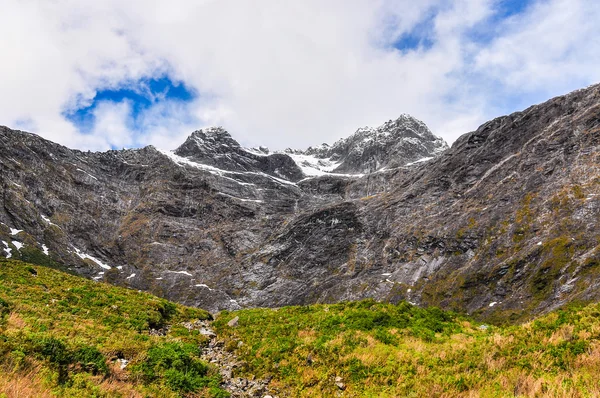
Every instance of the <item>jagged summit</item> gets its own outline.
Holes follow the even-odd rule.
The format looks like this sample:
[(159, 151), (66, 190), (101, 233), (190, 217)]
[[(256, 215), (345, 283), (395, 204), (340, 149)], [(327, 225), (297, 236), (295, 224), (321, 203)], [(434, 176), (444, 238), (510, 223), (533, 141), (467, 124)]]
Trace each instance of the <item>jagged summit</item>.
[(226, 131), (223, 127), (211, 127), (195, 131), (188, 137), (184, 143), (175, 150), (175, 153), (180, 156), (194, 156), (210, 154), (222, 154), (231, 152), (241, 148), (239, 143), (231, 137), (230, 133)]
[(318, 146), (310, 147), (305, 151), (286, 150), (286, 152), (296, 160), (306, 173), (312, 168), (322, 173), (327, 172), (342, 174), (363, 174), (381, 170), (385, 168), (393, 168), (432, 158), (448, 148), (447, 143), (441, 138), (433, 134), (423, 122), (407, 114), (402, 114), (398, 119), (389, 121), (378, 127), (363, 127), (347, 138), (341, 139), (331, 145), (324, 143)]
[(366, 127), (360, 128), (348, 138), (339, 140), (332, 146), (322, 146), (318, 148), (306, 150), (308, 152), (322, 158), (329, 158), (340, 163), (334, 172), (366, 172), (401, 166), (426, 158), (432, 157), (448, 148), (446, 142), (441, 138), (434, 135), (424, 123), (409, 115), (403, 113), (398, 119), (389, 121), (378, 127)]
[(263, 173), (290, 181), (298, 181), (304, 177), (300, 169), (291, 158), (282, 154), (257, 153), (241, 147), (239, 143), (222, 127), (210, 127), (192, 133), (181, 146), (173, 152), (177, 155), (197, 163), (228, 171), (239, 172), (248, 172)]
[[(255, 169), (265, 172), (264, 158), (277, 155), (279, 167), (293, 165), (281, 156), (289, 157), (301, 170), (304, 177), (327, 175), (352, 175), (356, 176), (389, 168), (404, 166), (417, 161), (432, 158), (449, 147), (443, 139), (432, 134), (424, 123), (407, 114), (402, 114), (398, 119), (389, 121), (378, 127), (363, 127), (347, 138), (341, 139), (332, 145), (326, 143), (303, 150), (289, 148), (282, 152), (271, 152), (267, 147), (243, 148), (223, 127), (211, 127), (193, 132), (184, 143), (174, 153), (200, 163), (233, 171), (249, 171)], [(298, 172), (293, 168), (277, 173), (279, 177), (290, 175), (295, 182), (298, 178)]]

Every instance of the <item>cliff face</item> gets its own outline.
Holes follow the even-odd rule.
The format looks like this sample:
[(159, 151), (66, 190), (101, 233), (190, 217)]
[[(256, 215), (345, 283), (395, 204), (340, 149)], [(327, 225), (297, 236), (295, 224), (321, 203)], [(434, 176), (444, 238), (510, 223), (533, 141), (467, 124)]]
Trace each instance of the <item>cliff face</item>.
[(174, 153), (148, 148), (91, 154), (68, 149), (27, 133), (0, 128), (0, 241), (4, 255), (56, 262), (89, 277), (152, 292), (188, 304), (215, 310), (243, 306), (275, 306), (355, 299), (370, 297), (393, 301), (401, 299), (479, 313), (489, 317), (515, 318), (549, 309), (573, 300), (598, 299), (600, 184), (600, 86), (594, 86), (491, 121), (462, 137), (449, 149), (420, 122), (406, 115), (375, 129), (364, 128), (333, 145), (272, 154), (266, 148), (244, 149), (224, 130), (216, 128), (195, 132)]

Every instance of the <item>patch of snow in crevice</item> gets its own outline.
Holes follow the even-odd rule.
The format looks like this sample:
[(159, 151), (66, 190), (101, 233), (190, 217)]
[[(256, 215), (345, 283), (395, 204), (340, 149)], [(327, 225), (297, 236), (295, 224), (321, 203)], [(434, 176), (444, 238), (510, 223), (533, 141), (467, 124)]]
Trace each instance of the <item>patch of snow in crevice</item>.
[(14, 236), (21, 232), (23, 232), (23, 230), (16, 229), (12, 228), (10, 228), (11, 232), (10, 231), (10, 235)]
[(74, 248), (76, 252), (76, 253), (81, 259), (86, 260), (84, 259), (89, 259), (91, 260), (101, 267), (108, 270), (112, 268), (99, 260), (92, 256), (85, 253), (81, 251), (77, 248)]
[(205, 284), (197, 284), (194, 286), (198, 287), (202, 287), (206, 288), (210, 291), (213, 291), (213, 289), (212, 289)]
[(50, 218), (44, 215), (40, 214), (41, 218), (48, 224), (54, 226), (56, 226), (60, 228), (59, 226), (51, 221)]
[(219, 192), (216, 194), (228, 197), (245, 202), (263, 203), (264, 202), (263, 200), (249, 199), (245, 199), (241, 198), (228, 194), (221, 192)]
[(12, 244), (18, 249), (16, 250), (20, 250), (24, 245), (23, 243), (16, 241), (12, 241)]
[(6, 258), (11, 258), (12, 256), (12, 250), (9, 246), (9, 245), (6, 241), (2, 241), (2, 242), (4, 245), (5, 246), (4, 251), (7, 253)]
[[(322, 173), (324, 174), (311, 176), (298, 181), (298, 183), (318, 178), (324, 176), (330, 176), (342, 178), (360, 178), (365, 176), (367, 174), (350, 174), (330, 173)], [(373, 172), (372, 174), (376, 173), (377, 172)]]
[(82, 172), (86, 174), (90, 177), (96, 180), (97, 182), (98, 180), (98, 178), (96, 177), (84, 170), (79, 168), (78, 168), (75, 170)]
[(495, 302), (491, 302), (489, 305), (489, 307), (492, 307), (496, 305), (497, 304), (499, 303)]
[(126, 277), (126, 279), (130, 279), (135, 277), (136, 275), (136, 273), (132, 273), (130, 276)]
[(47, 256), (49, 255), (49, 251), (48, 247), (44, 244), (42, 245), (43, 253)]
[(158, 280), (162, 280), (164, 278), (161, 277), (159, 277), (154, 279)]
[(413, 162), (411, 162), (404, 165), (406, 166), (411, 166), (416, 164), (425, 162), (430, 160), (434, 158), (435, 157), (426, 157), (419, 159)]
[(393, 274), (391, 273), (383, 273), (380, 275), (385, 276), (390, 276)]
[(92, 279), (97, 281), (103, 277), (104, 273), (105, 272), (100, 272), (96, 275), (98, 276), (93, 277)]
[(191, 277), (194, 276), (190, 273), (186, 271), (174, 271), (168, 270), (166, 272), (170, 273), (183, 274)]

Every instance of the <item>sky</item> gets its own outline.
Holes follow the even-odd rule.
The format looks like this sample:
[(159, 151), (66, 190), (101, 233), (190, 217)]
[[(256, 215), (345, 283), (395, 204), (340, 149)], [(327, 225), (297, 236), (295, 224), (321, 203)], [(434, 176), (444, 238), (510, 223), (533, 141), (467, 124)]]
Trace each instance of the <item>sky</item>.
[(102, 0), (0, 0), (0, 125), (32, 132), (69, 147), (86, 150), (103, 150), (152, 146), (174, 150), (192, 131), (209, 126), (224, 126), (243, 146), (267, 146), (273, 149), (302, 148), (347, 137), (362, 126), (377, 126), (404, 113), (413, 115), (450, 143), (491, 118), (507, 114), (600, 81), (600, 3), (596, 0), (275, 0)]

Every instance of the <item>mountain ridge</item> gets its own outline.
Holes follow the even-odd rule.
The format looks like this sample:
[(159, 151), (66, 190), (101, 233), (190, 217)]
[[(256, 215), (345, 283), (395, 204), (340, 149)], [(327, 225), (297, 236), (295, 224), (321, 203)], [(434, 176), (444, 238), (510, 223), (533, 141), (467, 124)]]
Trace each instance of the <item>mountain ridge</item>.
[[(2, 141), (12, 145), (0, 147), (0, 158), (3, 176), (0, 238), (15, 255), (28, 248), (49, 249), (50, 257), (84, 275), (148, 291), (191, 305), (201, 305), (212, 310), (374, 298), (395, 302), (404, 299), (423, 305), (432, 304), (489, 317), (517, 318), (549, 310), (576, 299), (596, 299), (596, 263), (599, 252), (594, 221), (598, 216), (598, 132), (599, 86), (592, 86), (486, 123), (461, 137), (447, 151), (439, 151), (434, 137), (425, 138), (433, 156), (401, 157), (398, 165), (376, 150), (362, 159), (376, 158), (375, 169), (349, 161), (346, 168), (307, 175), (300, 165), (304, 156), (339, 161), (326, 149), (287, 154), (301, 157), (281, 163), (295, 172), (278, 174), (272, 163), (263, 163), (271, 154), (236, 147), (222, 168), (196, 162), (208, 151), (195, 152), (192, 142), (178, 154), (153, 148), (85, 154), (2, 130)], [(10, 233), (16, 228), (25, 230), (14, 237)], [(112, 268), (104, 270), (92, 257)], [(13, 240), (25, 245), (25, 249), (14, 247)]]

